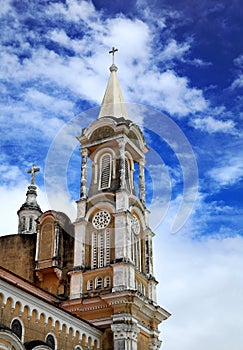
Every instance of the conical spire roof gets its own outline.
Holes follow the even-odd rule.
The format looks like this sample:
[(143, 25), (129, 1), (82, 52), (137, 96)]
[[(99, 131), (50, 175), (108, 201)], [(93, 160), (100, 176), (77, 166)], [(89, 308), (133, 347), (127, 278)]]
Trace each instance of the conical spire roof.
[(117, 75), (117, 71), (118, 69), (114, 63), (113, 63), (110, 68), (110, 72), (111, 72), (108, 82), (103, 100), (101, 106), (98, 117), (98, 119), (104, 117), (109, 117), (122, 118), (129, 119), (127, 110), (122, 93), (119, 83)]

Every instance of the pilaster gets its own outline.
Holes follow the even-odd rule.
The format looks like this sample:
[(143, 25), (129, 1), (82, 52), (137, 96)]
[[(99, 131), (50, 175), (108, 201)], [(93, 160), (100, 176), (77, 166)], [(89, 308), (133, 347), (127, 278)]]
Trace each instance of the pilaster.
[(125, 140), (122, 138), (117, 140), (119, 148), (120, 156), (120, 189), (123, 190), (125, 189)]
[(82, 158), (81, 173), (81, 177), (80, 194), (80, 198), (86, 198), (87, 196), (87, 163), (88, 149), (86, 148), (84, 148), (80, 150)]
[(140, 200), (145, 207), (146, 204), (145, 187), (145, 179), (144, 170), (145, 160), (143, 159), (142, 158), (139, 162), (139, 188)]
[(137, 337), (140, 330), (136, 324), (132, 324), (120, 323), (118, 324), (112, 324), (111, 327), (113, 334), (114, 346), (114, 350), (137, 350)]

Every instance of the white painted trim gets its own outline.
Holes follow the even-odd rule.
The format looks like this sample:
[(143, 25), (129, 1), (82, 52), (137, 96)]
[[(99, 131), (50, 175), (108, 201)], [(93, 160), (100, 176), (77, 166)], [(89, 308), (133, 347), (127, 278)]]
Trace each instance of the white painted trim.
[(76, 318), (63, 310), (48, 303), (48, 304), (34, 296), (0, 279), (0, 291), (4, 296), (6, 301), (10, 297), (13, 301), (14, 306), (18, 301), (21, 305), (21, 311), (23, 312), (25, 306), (29, 307), (31, 314), (35, 309), (39, 318), (42, 312), (46, 315), (46, 319), (51, 318), (53, 321), (53, 326), (58, 321), (60, 325), (60, 331), (63, 325), (66, 325), (67, 333), (68, 334), (70, 328), (72, 328), (75, 334), (78, 330), (81, 340), (84, 333), (87, 337), (91, 337), (93, 344), (96, 339), (98, 348), (99, 348), (101, 332), (98, 330), (92, 327), (85, 322)]

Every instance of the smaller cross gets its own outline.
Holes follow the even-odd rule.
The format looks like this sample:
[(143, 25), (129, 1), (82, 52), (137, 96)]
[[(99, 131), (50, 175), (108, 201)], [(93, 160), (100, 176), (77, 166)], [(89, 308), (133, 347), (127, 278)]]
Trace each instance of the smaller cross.
[(32, 163), (32, 165), (31, 169), (27, 170), (28, 171), (26, 172), (31, 174), (31, 185), (34, 185), (35, 183), (34, 184), (35, 180), (35, 173), (40, 171), (40, 168), (36, 168), (34, 163), (33, 165)]
[(114, 47), (112, 47), (112, 48), (109, 52), (109, 54), (112, 54), (112, 64), (114, 64), (114, 56), (115, 52), (116, 52), (119, 50)]

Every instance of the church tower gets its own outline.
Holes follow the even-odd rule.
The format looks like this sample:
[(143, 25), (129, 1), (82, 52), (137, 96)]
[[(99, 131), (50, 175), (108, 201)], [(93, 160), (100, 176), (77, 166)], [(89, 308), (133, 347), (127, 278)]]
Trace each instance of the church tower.
[[(158, 325), (171, 315), (156, 304), (156, 288), (157, 282), (153, 273), (153, 251), (152, 242), (154, 234), (149, 227), (149, 212), (146, 206), (145, 178), (144, 174), (145, 156), (148, 148), (140, 128), (129, 118), (117, 77), (117, 68), (114, 63), (114, 54), (117, 50), (113, 48), (110, 52), (113, 56), (113, 60), (110, 70), (110, 76), (97, 120), (87, 127), (78, 138), (81, 145), (82, 166), (80, 198), (77, 202), (77, 218), (75, 224), (75, 237), (74, 268), (70, 273), (71, 282), (70, 293), (70, 300), (64, 302), (63, 307), (104, 330), (103, 350), (139, 350), (146, 349), (155, 350), (160, 348)], [(88, 187), (88, 172), (91, 179)], [(139, 187), (137, 192), (134, 187)], [(135, 185), (137, 178), (138, 186)]]
[(31, 183), (28, 187), (28, 189), (26, 195), (26, 200), (25, 202), (17, 212), (18, 216), (18, 233), (21, 234), (29, 234), (36, 233), (37, 231), (36, 220), (42, 213), (41, 209), (38, 203), (36, 198), (37, 196), (37, 190), (36, 192), (37, 187), (35, 185), (35, 173), (39, 171), (40, 171), (40, 169), (35, 167), (34, 163), (29, 171), (26, 172), (31, 174)]

